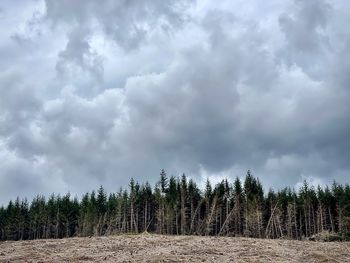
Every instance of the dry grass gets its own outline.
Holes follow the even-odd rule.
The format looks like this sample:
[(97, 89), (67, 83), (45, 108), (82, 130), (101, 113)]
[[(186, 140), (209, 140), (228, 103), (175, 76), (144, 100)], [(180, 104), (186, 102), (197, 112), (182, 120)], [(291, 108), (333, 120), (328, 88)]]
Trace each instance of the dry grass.
[(271, 262), (350, 262), (350, 242), (336, 243), (327, 243), (303, 241), (277, 240), (270, 240), (224, 237), (171, 236), (143, 234), (145, 235), (129, 235), (83, 238), (75, 238), (56, 240), (43, 240), (8, 242), (0, 242), (0, 262)]

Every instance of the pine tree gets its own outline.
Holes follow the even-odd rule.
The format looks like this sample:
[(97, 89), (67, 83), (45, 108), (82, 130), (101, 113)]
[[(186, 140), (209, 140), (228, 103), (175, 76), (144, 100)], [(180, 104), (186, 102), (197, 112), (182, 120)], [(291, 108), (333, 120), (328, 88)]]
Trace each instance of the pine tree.
[(10, 201), (6, 206), (0, 208), (0, 240), (15, 240), (49, 238), (62, 238), (76, 236), (104, 235), (116, 233), (133, 233), (141, 231), (147, 231), (162, 234), (184, 234), (242, 236), (276, 238), (302, 239), (307, 238), (323, 231), (330, 231), (344, 239), (350, 238), (350, 186), (334, 183), (331, 188), (327, 187), (315, 189), (305, 181), (298, 192), (289, 188), (285, 188), (276, 192), (270, 190), (265, 197), (260, 179), (254, 177), (248, 170), (243, 185), (238, 176), (231, 185), (227, 179), (223, 180), (213, 188), (207, 178), (203, 193), (192, 179), (187, 180), (186, 175), (179, 177), (172, 176), (168, 178), (162, 169), (159, 182), (155, 185), (154, 192), (148, 182), (141, 186), (132, 178), (127, 189), (120, 188), (119, 192), (107, 194), (101, 185), (98, 191), (84, 194), (80, 201), (76, 198), (71, 198), (69, 193), (63, 196), (50, 195), (47, 201), (44, 196), (37, 196), (29, 203), (26, 199)]
[(180, 194), (181, 202), (181, 213), (180, 211), (181, 217), (181, 234), (184, 235), (187, 233), (187, 198), (188, 194), (187, 183), (187, 179), (185, 174), (183, 174), (181, 178)]

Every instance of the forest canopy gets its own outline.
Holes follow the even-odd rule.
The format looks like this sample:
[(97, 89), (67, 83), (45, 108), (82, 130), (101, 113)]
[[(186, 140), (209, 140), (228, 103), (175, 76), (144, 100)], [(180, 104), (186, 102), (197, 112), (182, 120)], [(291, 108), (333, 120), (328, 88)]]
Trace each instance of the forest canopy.
[(262, 238), (276, 238), (303, 239), (325, 231), (336, 233), (345, 237), (350, 235), (350, 184), (342, 185), (334, 182), (332, 186), (320, 187), (315, 188), (304, 181), (303, 186), (297, 191), (287, 187), (277, 191), (271, 189), (265, 193), (260, 181), (248, 171), (243, 182), (237, 177), (232, 183), (225, 179), (213, 187), (208, 179), (204, 189), (200, 189), (192, 179), (188, 179), (185, 174), (179, 177), (170, 176), (162, 169), (159, 181), (153, 187), (147, 182), (141, 184), (132, 179), (126, 189), (120, 188), (119, 192), (107, 194), (102, 185), (98, 190), (84, 194), (80, 200), (74, 198), (68, 193), (63, 196), (53, 194), (47, 198), (43, 196), (37, 196), (29, 203), (27, 199), (17, 199), (0, 208), (0, 240), (20, 240), (50, 238), (60, 238), (78, 236), (94, 236), (125, 233), (134, 233), (149, 232), (161, 234), (180, 235), (213, 235), (240, 236)]

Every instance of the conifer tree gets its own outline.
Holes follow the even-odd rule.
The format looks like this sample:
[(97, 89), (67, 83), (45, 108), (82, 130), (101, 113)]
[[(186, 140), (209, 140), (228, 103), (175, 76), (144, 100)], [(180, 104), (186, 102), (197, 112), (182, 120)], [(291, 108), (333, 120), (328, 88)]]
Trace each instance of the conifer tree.
[(243, 185), (238, 177), (231, 183), (226, 178), (213, 187), (207, 178), (203, 191), (199, 189), (193, 179), (188, 180), (185, 174), (180, 177), (173, 176), (167, 177), (165, 170), (161, 170), (160, 179), (153, 189), (148, 182), (141, 185), (133, 179), (130, 180), (129, 187), (125, 189), (121, 188), (117, 193), (106, 193), (102, 186), (96, 191), (84, 194), (80, 199), (73, 197), (68, 193), (62, 196), (52, 194), (47, 200), (42, 196), (36, 196), (30, 203), (25, 199), (17, 199), (0, 208), (0, 240), (18, 240), (48, 238), (63, 238), (77, 236), (105, 235), (117, 233), (136, 233), (142, 231), (153, 232), (161, 234), (183, 234), (240, 236), (276, 238), (303, 239), (324, 231), (330, 231), (333, 235), (338, 234), (340, 239), (350, 238), (350, 188), (348, 184), (344, 185), (335, 183), (331, 187), (320, 187), (314, 188), (305, 181), (298, 191), (288, 188), (282, 189), (276, 192), (271, 189), (265, 196), (261, 182), (248, 170)]

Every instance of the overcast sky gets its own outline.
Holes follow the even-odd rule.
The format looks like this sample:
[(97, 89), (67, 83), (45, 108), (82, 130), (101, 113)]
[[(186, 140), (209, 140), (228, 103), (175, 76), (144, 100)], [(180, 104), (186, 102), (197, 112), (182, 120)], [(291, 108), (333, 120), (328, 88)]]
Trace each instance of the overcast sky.
[(142, 182), (156, 182), (163, 167), (170, 175), (184, 173), (201, 183), (208, 177), (214, 182), (226, 177), (232, 180), (237, 176), (243, 177), (248, 169), (261, 180), (266, 188), (287, 186), (296, 187), (305, 179), (314, 184), (328, 184), (335, 180), (342, 183), (350, 182), (350, 0), (230, 0), (226, 1), (116, 0), (45, 0), (1, 0), (0, 8), (0, 204), (18, 196), (31, 198), (37, 194), (64, 193), (68, 191), (78, 196), (103, 184), (108, 191), (116, 191), (133, 177)]

